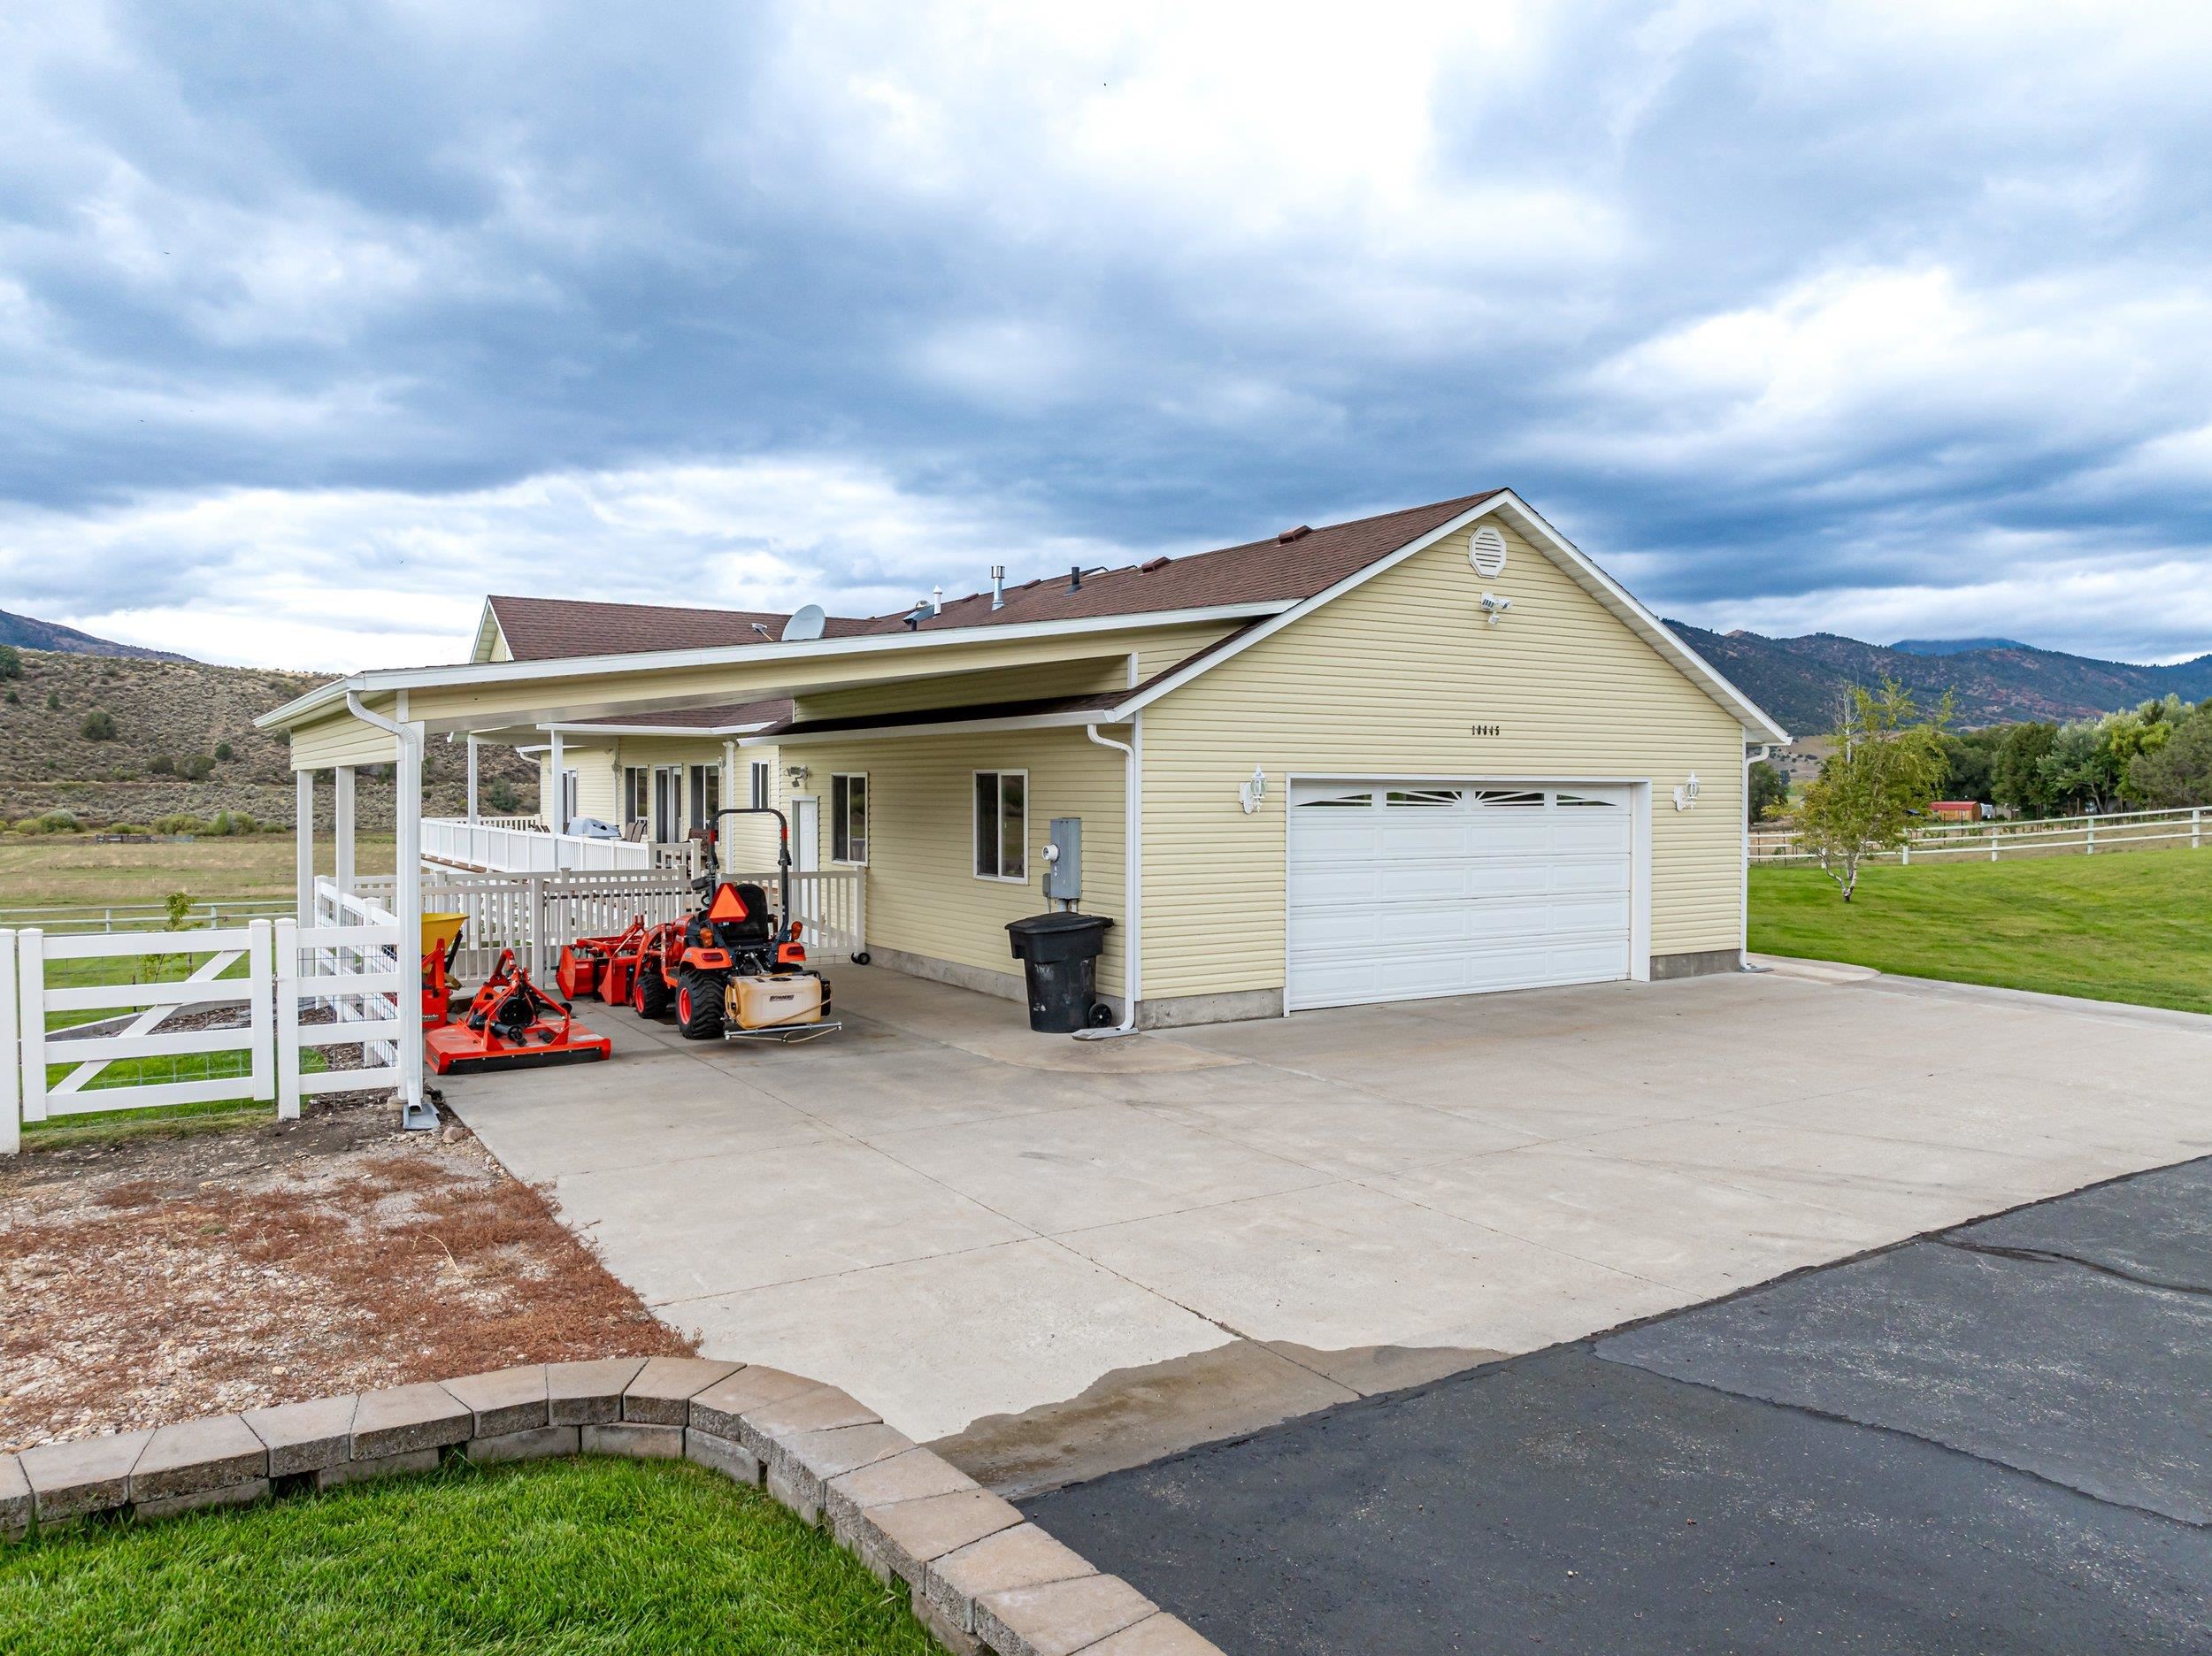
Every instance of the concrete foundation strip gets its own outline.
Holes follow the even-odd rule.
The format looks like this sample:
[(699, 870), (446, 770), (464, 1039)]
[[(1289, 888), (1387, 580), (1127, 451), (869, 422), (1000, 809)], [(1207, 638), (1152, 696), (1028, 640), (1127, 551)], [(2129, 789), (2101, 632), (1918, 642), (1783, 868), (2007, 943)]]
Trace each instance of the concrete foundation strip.
[(954, 1656), (1218, 1656), (1216, 1646), (1118, 1577), (1102, 1574), (999, 1499), (837, 1388), (765, 1366), (657, 1356), (539, 1365), (262, 1409), (0, 1454), (0, 1538), (11, 1539), (108, 1513), (148, 1519), (434, 1468), (447, 1453), (482, 1464), (588, 1453), (691, 1460), (765, 1491), (810, 1525), (825, 1527), (887, 1585), (904, 1587), (918, 1617)]

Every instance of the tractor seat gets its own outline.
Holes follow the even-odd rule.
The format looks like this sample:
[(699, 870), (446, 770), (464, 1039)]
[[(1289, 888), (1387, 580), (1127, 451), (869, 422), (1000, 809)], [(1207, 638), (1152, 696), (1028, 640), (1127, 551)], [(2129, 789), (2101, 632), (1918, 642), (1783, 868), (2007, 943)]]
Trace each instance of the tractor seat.
[(756, 884), (740, 883), (733, 888), (746, 912), (742, 918), (715, 920), (716, 935), (724, 947), (767, 944), (773, 940), (774, 929), (768, 899), (764, 890)]

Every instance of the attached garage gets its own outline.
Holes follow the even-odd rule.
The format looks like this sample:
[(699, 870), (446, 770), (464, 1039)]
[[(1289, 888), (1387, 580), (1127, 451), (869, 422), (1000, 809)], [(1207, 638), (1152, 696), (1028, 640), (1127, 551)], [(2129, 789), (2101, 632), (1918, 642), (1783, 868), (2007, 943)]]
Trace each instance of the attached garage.
[(1629, 785), (1536, 781), (1455, 782), (1410, 778), (1391, 781), (1297, 780), (1291, 785), (1288, 815), (1286, 1010), (1630, 978), (1638, 924), (1638, 789)]

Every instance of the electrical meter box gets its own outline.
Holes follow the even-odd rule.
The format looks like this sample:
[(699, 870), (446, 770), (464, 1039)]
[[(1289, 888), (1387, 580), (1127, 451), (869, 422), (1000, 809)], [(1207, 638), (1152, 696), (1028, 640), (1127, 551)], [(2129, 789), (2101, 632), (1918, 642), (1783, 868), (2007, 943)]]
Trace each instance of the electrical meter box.
[(1079, 901), (1082, 893), (1082, 821), (1077, 817), (1057, 817), (1051, 819), (1045, 881), (1045, 896), (1049, 901)]

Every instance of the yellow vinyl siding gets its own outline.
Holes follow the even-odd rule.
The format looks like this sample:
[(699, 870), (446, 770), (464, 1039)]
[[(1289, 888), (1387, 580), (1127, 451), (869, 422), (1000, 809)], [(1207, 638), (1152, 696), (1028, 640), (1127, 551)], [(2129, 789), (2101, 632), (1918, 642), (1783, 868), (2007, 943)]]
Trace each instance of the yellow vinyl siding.
[[(1740, 943), (1742, 731), (1740, 722), (1574, 584), (1561, 570), (1508, 528), (1509, 562), (1502, 575), (1484, 580), (1471, 570), (1464, 533), (1448, 538), (1170, 694), (1144, 712), (1144, 996), (1148, 1000), (1280, 987), (1284, 982), (1287, 775), (1353, 774), (1517, 778), (1649, 778), (1652, 784), (1651, 954), (1735, 948)], [(1236, 791), (1257, 765), (1268, 771), (1269, 793), (1256, 815), (1244, 815)], [(1671, 790), (1695, 770), (1702, 793), (1693, 811), (1675, 812)], [(1486, 626), (1478, 604), (1485, 589), (1513, 601), (1498, 626)], [(1499, 736), (1471, 735), (1477, 723), (1502, 726)]]
[(338, 715), (292, 731), (288, 759), (292, 770), (319, 770), (338, 766), (396, 763), (396, 738), (353, 717), (349, 711)]
[[(1041, 853), (1054, 816), (1083, 818), (1084, 911), (1122, 918), (1124, 865), (1124, 762), (1120, 753), (1090, 743), (1081, 731), (1052, 730), (785, 745), (780, 763), (808, 767), (803, 791), (821, 799), (821, 864), (829, 867), (832, 776), (860, 772), (868, 776), (867, 933), (870, 945), (1008, 975), (1020, 970), (1010, 954), (1005, 922), (1044, 910)], [(1027, 878), (1021, 883), (977, 878), (973, 873), (973, 771), (1026, 770), (1029, 779), (1026, 809)], [(1101, 962), (1099, 987), (1118, 995), (1123, 981), (1118, 924)]]
[(1237, 629), (1232, 626), (1214, 625), (1172, 629), (1146, 641), (1137, 651), (1137, 681), (1141, 685)]

